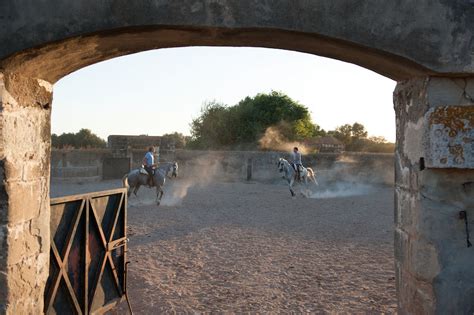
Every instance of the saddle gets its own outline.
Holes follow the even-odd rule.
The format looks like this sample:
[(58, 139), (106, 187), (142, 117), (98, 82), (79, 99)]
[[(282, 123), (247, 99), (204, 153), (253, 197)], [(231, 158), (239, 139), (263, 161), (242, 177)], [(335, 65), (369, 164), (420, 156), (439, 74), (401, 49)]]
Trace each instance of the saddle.
[(297, 165), (293, 164), (293, 167), (296, 172), (295, 177), (297, 181), (301, 181), (301, 174), (303, 170), (303, 166), (301, 165)]
[(303, 171), (303, 167), (302, 165), (298, 165), (291, 163), (293, 164), (291, 164), (294, 170), (298, 172), (299, 170), (299, 172)]
[(147, 175), (149, 175), (147, 171), (146, 171), (144, 167), (140, 167), (139, 169), (139, 173), (142, 174), (149, 176)]

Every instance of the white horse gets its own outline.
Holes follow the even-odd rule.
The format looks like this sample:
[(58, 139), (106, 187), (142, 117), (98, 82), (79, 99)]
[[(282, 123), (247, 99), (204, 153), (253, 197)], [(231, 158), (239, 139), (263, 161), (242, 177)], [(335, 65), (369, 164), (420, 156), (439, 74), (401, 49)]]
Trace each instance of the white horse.
[[(297, 179), (297, 172), (289, 162), (285, 159), (279, 157), (278, 164), (277, 162), (279, 173), (283, 173), (283, 177), (288, 183), (290, 192), (293, 197), (296, 195), (293, 189), (293, 185)], [(306, 168), (301, 166), (302, 169), (300, 173), (300, 180), (305, 186), (307, 192), (308, 182), (314, 182), (315, 185), (318, 185), (318, 183), (315, 176), (315, 172), (310, 168)]]
[[(156, 198), (157, 205), (159, 205), (164, 194), (163, 189), (165, 182), (165, 178), (178, 177), (178, 166), (177, 162), (167, 162), (159, 165), (155, 170), (153, 177), (154, 186), (156, 187)], [(136, 169), (133, 170), (122, 178), (123, 186), (127, 188), (127, 195), (130, 196), (132, 192), (136, 195), (138, 191), (141, 186), (147, 186), (149, 176), (144, 169)]]

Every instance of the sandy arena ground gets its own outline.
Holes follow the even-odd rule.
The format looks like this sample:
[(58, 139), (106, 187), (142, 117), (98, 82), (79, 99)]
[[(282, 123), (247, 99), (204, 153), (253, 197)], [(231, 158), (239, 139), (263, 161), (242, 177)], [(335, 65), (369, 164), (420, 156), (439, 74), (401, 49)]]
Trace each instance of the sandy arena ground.
[[(385, 187), (357, 187), (353, 196), (345, 189), (320, 185), (320, 198), (289, 198), (290, 194), (284, 184), (245, 182), (191, 183), (181, 178), (167, 183), (163, 205), (156, 207), (153, 202), (153, 192), (147, 188), (139, 190), (139, 198), (132, 196), (129, 200), (128, 216), (130, 241), (129, 248), (130, 263), (128, 288), (135, 314), (184, 313), (277, 313), (396, 313), (393, 244), (393, 189)], [(113, 188), (120, 185), (119, 181), (105, 181), (91, 184), (52, 184), (52, 196), (58, 196)], [(122, 306), (112, 314), (126, 314), (126, 306)]]

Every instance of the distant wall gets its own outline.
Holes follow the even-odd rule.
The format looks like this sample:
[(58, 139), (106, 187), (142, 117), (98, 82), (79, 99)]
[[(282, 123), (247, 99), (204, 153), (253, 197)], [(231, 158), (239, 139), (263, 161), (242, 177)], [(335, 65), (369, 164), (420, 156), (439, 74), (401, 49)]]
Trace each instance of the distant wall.
[[(160, 161), (178, 161), (180, 177), (201, 176), (218, 176), (227, 180), (245, 180), (247, 176), (247, 169), (249, 162), (252, 168), (252, 180), (261, 181), (278, 180), (280, 176), (278, 172), (276, 164), (279, 157), (289, 158), (289, 154), (274, 152), (248, 151), (214, 151), (178, 150), (173, 154), (169, 153), (160, 155)], [(316, 170), (318, 177), (323, 180), (340, 180), (366, 182), (381, 184), (393, 184), (394, 178), (394, 154), (356, 153), (345, 152), (340, 154), (334, 153), (322, 153), (303, 156), (303, 162), (305, 166), (312, 167)], [(53, 179), (87, 179), (118, 178), (124, 171), (122, 166), (118, 175), (111, 175), (110, 166), (112, 155), (111, 151), (106, 149), (81, 149), (79, 150), (53, 150), (51, 158), (51, 175)], [(138, 167), (141, 163), (144, 154), (143, 150), (131, 150), (130, 155), (132, 168)], [(120, 165), (124, 164), (122, 160), (120, 161)], [(104, 164), (106, 169), (104, 174)]]
[[(180, 175), (184, 177), (194, 175), (201, 176), (205, 174), (209, 175), (222, 176), (228, 179), (247, 179), (247, 167), (250, 162), (252, 169), (252, 180), (275, 180), (280, 178), (276, 164), (279, 157), (290, 159), (289, 154), (276, 152), (246, 151), (211, 151), (177, 150), (175, 157), (180, 167)], [(347, 152), (342, 154), (332, 153), (322, 153), (303, 156), (303, 164), (314, 169), (320, 179), (331, 181), (336, 180), (356, 181), (360, 182), (392, 185), (394, 181), (394, 154), (352, 153)]]
[(107, 149), (53, 149), (51, 153), (51, 176), (52, 180), (63, 179), (77, 179), (98, 180), (102, 178), (103, 168), (103, 159), (112, 157), (111, 151)]
[[(116, 157), (111, 149), (53, 149), (51, 153), (51, 178), (54, 180), (94, 180), (120, 178), (128, 171), (130, 167), (126, 167), (127, 163), (123, 161), (125, 157)], [(131, 161), (131, 167), (136, 168), (141, 165), (146, 150), (136, 149), (131, 149), (126, 152)], [(163, 150), (159, 155), (159, 161), (170, 161), (174, 159), (174, 152)]]

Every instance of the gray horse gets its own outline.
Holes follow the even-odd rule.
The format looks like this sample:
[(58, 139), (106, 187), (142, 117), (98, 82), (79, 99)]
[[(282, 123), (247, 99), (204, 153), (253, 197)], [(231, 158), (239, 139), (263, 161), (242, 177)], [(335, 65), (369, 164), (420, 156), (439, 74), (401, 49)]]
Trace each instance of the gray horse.
[[(295, 193), (293, 189), (293, 185), (297, 179), (297, 175), (296, 171), (290, 163), (286, 160), (282, 158), (279, 158), (277, 165), (280, 173), (283, 173), (283, 177), (288, 183), (289, 189), (292, 196), (294, 197)], [(302, 167), (302, 170), (300, 176), (301, 181), (304, 185), (306, 191), (303, 195), (307, 197), (308, 195), (308, 181), (312, 182), (316, 185), (319, 185), (316, 179), (315, 172), (310, 168)]]
[[(154, 178), (154, 186), (156, 187), (157, 205), (159, 205), (161, 201), (163, 194), (163, 189), (165, 182), (166, 177), (170, 178), (178, 176), (178, 166), (177, 162), (167, 162), (159, 165), (155, 170), (153, 180)], [(133, 170), (122, 178), (123, 186), (128, 189), (127, 196), (131, 196), (132, 189), (135, 196), (136, 196), (140, 186), (148, 186), (148, 174), (144, 171), (140, 169)]]

